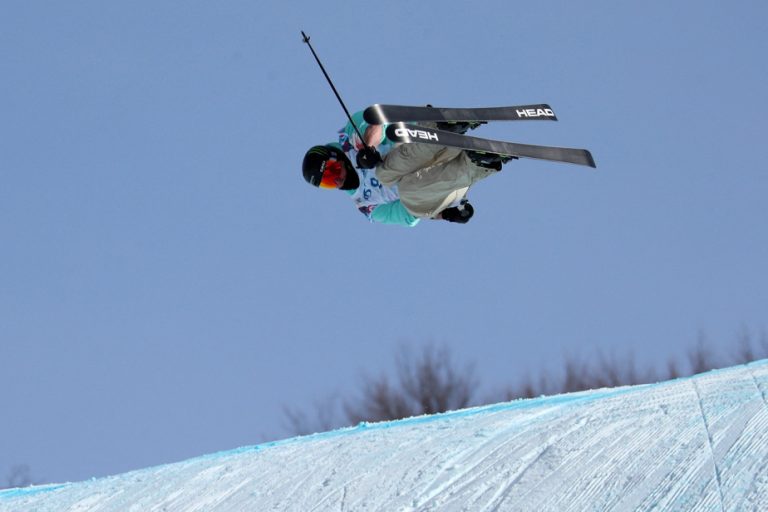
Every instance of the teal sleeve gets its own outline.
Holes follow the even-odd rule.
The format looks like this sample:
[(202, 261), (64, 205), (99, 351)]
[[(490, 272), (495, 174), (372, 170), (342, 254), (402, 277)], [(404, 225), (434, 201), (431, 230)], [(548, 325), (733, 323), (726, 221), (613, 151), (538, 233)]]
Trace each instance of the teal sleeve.
[(370, 216), (371, 220), (377, 223), (399, 225), (412, 227), (419, 223), (419, 219), (408, 212), (398, 199), (390, 203), (382, 204), (375, 207)]

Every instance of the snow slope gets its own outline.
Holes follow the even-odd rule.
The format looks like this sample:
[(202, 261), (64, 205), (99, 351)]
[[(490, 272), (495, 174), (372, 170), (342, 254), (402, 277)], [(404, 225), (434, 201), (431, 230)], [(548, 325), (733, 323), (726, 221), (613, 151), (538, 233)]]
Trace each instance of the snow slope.
[(86, 482), (0, 491), (0, 511), (137, 511), (290, 511), (534, 510), (539, 511), (632, 510), (768, 510), (768, 360), (654, 385), (609, 389), (519, 401), (381, 424), (362, 424), (357, 427), (214, 454), (176, 463)]

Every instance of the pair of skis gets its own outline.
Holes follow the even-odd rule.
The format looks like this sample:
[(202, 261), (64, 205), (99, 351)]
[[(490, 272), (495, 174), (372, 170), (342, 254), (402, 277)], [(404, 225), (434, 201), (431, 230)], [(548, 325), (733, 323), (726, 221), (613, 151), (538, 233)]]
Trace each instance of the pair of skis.
[(570, 163), (592, 167), (597, 167), (589, 150), (522, 144), (488, 139), (425, 127), (409, 123), (430, 122), (457, 122), (484, 123), (488, 121), (557, 120), (556, 115), (549, 105), (545, 104), (480, 108), (448, 108), (390, 105), (375, 104), (364, 111), (365, 122), (378, 125), (387, 124), (386, 135), (389, 140), (402, 143), (419, 142), (460, 148), (467, 150), (490, 153), (506, 156), (527, 158)]
[[(511, 157), (521, 157), (578, 164), (593, 167), (597, 167), (589, 150), (522, 144), (487, 139), (441, 130), (432, 129), (409, 123), (415, 123), (427, 121), (448, 122), (468, 122), (482, 124), (488, 121), (505, 120), (558, 120), (549, 105), (542, 104), (502, 107), (478, 108), (444, 108), (385, 105), (376, 104), (364, 110), (364, 120), (370, 124), (389, 124), (386, 130), (387, 138), (395, 142), (422, 142)], [(302, 41), (306, 43), (360, 139), (364, 139), (311, 44), (309, 36), (302, 31)]]

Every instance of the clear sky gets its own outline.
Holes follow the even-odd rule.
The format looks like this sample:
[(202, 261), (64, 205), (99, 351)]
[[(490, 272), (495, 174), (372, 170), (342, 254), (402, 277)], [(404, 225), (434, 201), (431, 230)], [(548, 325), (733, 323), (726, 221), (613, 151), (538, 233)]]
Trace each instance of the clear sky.
[[(397, 346), (441, 342), (474, 367), (487, 386), (503, 386), (572, 352), (632, 352), (654, 365), (687, 351), (700, 331), (725, 348), (743, 327), (759, 333), (768, 320), (768, 177), (764, 122), (768, 118), (767, 5), (764, 1), (707, 2), (387, 2), (59, 2), (7, 0), (0, 11), (0, 475), (13, 464), (30, 464), (34, 477), (46, 481), (81, 480), (287, 436), (283, 406), (309, 407), (335, 393), (352, 394), (362, 372), (385, 371)], [(507, 123), (482, 128), (476, 134), (517, 142), (590, 148), (599, 168), (520, 160), (469, 192), (477, 215), (466, 227), (426, 221), (414, 229), (370, 225), (343, 194), (312, 189), (301, 179), (300, 162), (308, 146), (333, 140), (345, 117), (299, 34), (305, 30), (352, 111), (376, 103), (482, 106), (549, 102), (559, 123)]]

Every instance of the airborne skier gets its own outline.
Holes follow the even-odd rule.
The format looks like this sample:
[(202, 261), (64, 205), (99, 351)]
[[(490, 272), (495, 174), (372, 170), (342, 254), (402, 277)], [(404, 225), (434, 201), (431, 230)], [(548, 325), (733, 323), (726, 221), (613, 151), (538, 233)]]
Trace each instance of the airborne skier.
[(596, 167), (588, 150), (513, 143), (467, 136), (465, 132), (491, 120), (557, 120), (554, 113), (547, 104), (465, 109), (402, 106), (398, 105), (374, 105), (354, 115), (350, 114), (310, 43), (309, 37), (302, 31), (303, 42), (307, 44), (350, 121), (338, 132), (338, 141), (310, 148), (304, 158), (302, 168), (304, 179), (312, 185), (322, 188), (343, 190), (348, 193), (361, 212), (373, 222), (415, 226), (421, 218), (440, 219), (456, 223), (468, 223), (475, 211), (466, 198), (469, 188), (477, 182), (502, 169), (502, 165), (519, 157), (565, 162)]
[[(474, 210), (466, 199), (467, 192), (473, 184), (500, 170), (503, 164), (514, 157), (469, 151), (456, 148), (415, 142), (411, 143), (395, 144), (385, 136), (386, 125), (369, 125), (363, 118), (363, 112), (357, 112), (346, 126), (338, 132), (338, 142), (312, 147), (305, 155), (302, 168), (304, 177), (308, 183), (321, 188), (345, 190), (360, 210), (373, 222), (415, 226), (421, 218), (440, 219), (458, 223), (467, 223), (472, 217)], [(462, 134), (479, 123), (461, 122), (446, 123), (425, 123), (424, 128), (432, 126)]]

